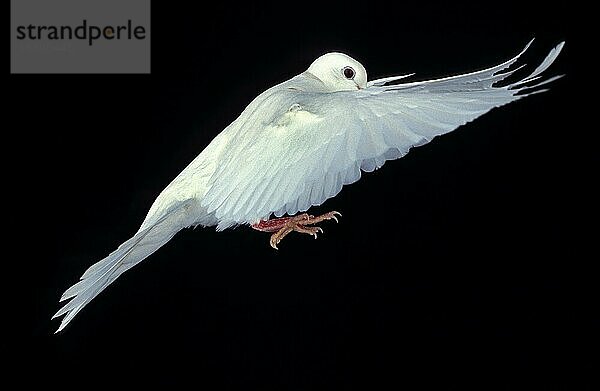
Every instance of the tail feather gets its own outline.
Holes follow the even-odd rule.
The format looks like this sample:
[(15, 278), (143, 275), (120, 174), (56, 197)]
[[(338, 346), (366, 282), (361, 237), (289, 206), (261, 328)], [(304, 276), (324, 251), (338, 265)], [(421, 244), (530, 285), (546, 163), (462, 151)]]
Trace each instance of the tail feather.
[(79, 281), (64, 292), (59, 301), (70, 299), (52, 318), (56, 318), (65, 315), (56, 333), (62, 331), (76, 315), (85, 306), (123, 273), (142, 261), (166, 243), (181, 229), (185, 226), (185, 211), (184, 204), (180, 204), (167, 213), (153, 224), (139, 231), (131, 238), (125, 242), (116, 250), (100, 261), (88, 268)]
[[(139, 232), (133, 237), (124, 243), (116, 250), (108, 256), (90, 267), (81, 278), (79, 282), (75, 284), (65, 291), (61, 297), (60, 302), (76, 296), (90, 288), (95, 283), (117, 266), (123, 267), (124, 263), (122, 263), (140, 241), (144, 239), (149, 229)], [(61, 316), (58, 313), (54, 316)]]
[(117, 257), (122, 256), (124, 252), (126, 252), (137, 239), (137, 235), (136, 235), (125, 242), (119, 246), (117, 250), (116, 250), (104, 259), (90, 266), (79, 279), (83, 280), (96, 273), (99, 269), (104, 267), (112, 261), (112, 256)]

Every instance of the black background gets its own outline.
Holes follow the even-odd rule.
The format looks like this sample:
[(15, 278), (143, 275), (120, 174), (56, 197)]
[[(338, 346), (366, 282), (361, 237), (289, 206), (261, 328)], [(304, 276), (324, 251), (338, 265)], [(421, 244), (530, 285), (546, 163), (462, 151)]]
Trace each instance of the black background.
[[(5, 260), (24, 268), (5, 277), (11, 292), (7, 298), (20, 309), (4, 316), (19, 333), (6, 335), (4, 345), (19, 347), (10, 358), (22, 379), (65, 385), (191, 385), (204, 389), (457, 389), (593, 389), (590, 375), (598, 369), (597, 256), (585, 248), (596, 239), (594, 183), (597, 179), (597, 157), (591, 151), (597, 126), (589, 122), (575, 86), (583, 77), (575, 59), (585, 48), (576, 30), (578, 12), (545, 4), (513, 2), (442, 5), (430, 2), (356, 3), (341, 1), (313, 4), (289, 1), (271, 5), (245, 3), (192, 6), (185, 2), (154, 2), (152, 13), (152, 75), (13, 75), (8, 78), (11, 131), (19, 141), (5, 143), (5, 152), (18, 152), (6, 167), (9, 211), (17, 213), (17, 240), (5, 245), (17, 253)], [(341, 50), (363, 62), (371, 78), (414, 72), (418, 78), (438, 77), (494, 65), (516, 54), (533, 35), (538, 38), (524, 60), (534, 66), (562, 39), (568, 43), (550, 73), (567, 73), (550, 91), (498, 109), (369, 175), (313, 211), (341, 210), (341, 224), (327, 223), (319, 240), (294, 234), (282, 242), (278, 253), (268, 246), (268, 235), (244, 227), (219, 233), (211, 229), (185, 230), (144, 263), (127, 273), (83, 310), (63, 333), (52, 335), (60, 322), (50, 320), (62, 292), (92, 263), (105, 256), (136, 231), (150, 205), (162, 188), (262, 91), (304, 70), (319, 54)]]

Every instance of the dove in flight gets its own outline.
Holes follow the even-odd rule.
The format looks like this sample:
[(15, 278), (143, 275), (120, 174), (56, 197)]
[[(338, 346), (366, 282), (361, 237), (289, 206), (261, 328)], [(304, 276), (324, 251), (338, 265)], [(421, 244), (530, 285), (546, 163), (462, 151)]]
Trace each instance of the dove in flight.
[(411, 74), (368, 81), (366, 71), (361, 63), (342, 53), (328, 53), (316, 59), (306, 71), (263, 92), (252, 101), (235, 120), (213, 139), (210, 143), (157, 197), (136, 234), (104, 258), (87, 269), (78, 282), (64, 292), (59, 301), (70, 300), (52, 318), (64, 316), (57, 332), (61, 331), (89, 302), (122, 274), (155, 252), (184, 227), (215, 226), (218, 231), (238, 225), (248, 225), (257, 230), (272, 233), (270, 244), (275, 250), (281, 240), (292, 231), (316, 236), (322, 230), (315, 224), (340, 216), (335, 211), (315, 217), (304, 212), (338, 194), (343, 186), (358, 181), (362, 171), (371, 172), (381, 167), (386, 161), (402, 157), (412, 148), (430, 142), (434, 137), (447, 133), (495, 108), (544, 90), (539, 87), (561, 77), (555, 76), (542, 80), (542, 74), (555, 61), (565, 42), (553, 48), (541, 64), (528, 76), (502, 86), (496, 84), (523, 67), (513, 67), (531, 44), (533, 39), (517, 56), (499, 65), (471, 73), (431, 80), (402, 83), (397, 82)]

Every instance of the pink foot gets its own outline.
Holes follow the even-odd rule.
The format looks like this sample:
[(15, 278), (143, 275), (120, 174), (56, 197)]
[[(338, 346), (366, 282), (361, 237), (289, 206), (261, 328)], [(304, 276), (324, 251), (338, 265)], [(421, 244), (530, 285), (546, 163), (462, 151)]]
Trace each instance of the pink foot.
[(270, 244), (274, 249), (278, 249), (277, 246), (286, 235), (293, 231), (313, 235), (316, 239), (318, 233), (322, 233), (324, 231), (319, 227), (311, 226), (323, 221), (333, 219), (337, 222), (338, 220), (336, 216), (341, 216), (341, 212), (334, 211), (318, 216), (314, 216), (304, 213), (300, 215), (289, 217), (278, 218), (260, 222), (252, 225), (252, 228), (264, 232), (274, 232), (270, 239)]

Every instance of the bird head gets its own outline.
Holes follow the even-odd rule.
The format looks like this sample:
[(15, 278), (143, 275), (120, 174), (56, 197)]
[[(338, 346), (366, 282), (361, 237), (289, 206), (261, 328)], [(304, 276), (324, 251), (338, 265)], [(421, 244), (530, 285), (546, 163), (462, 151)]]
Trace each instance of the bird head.
[(342, 53), (332, 52), (321, 56), (314, 61), (310, 66), (307, 71), (321, 81), (329, 91), (337, 91), (354, 90), (366, 88), (367, 78), (367, 74), (366, 70), (362, 64), (350, 57)]

